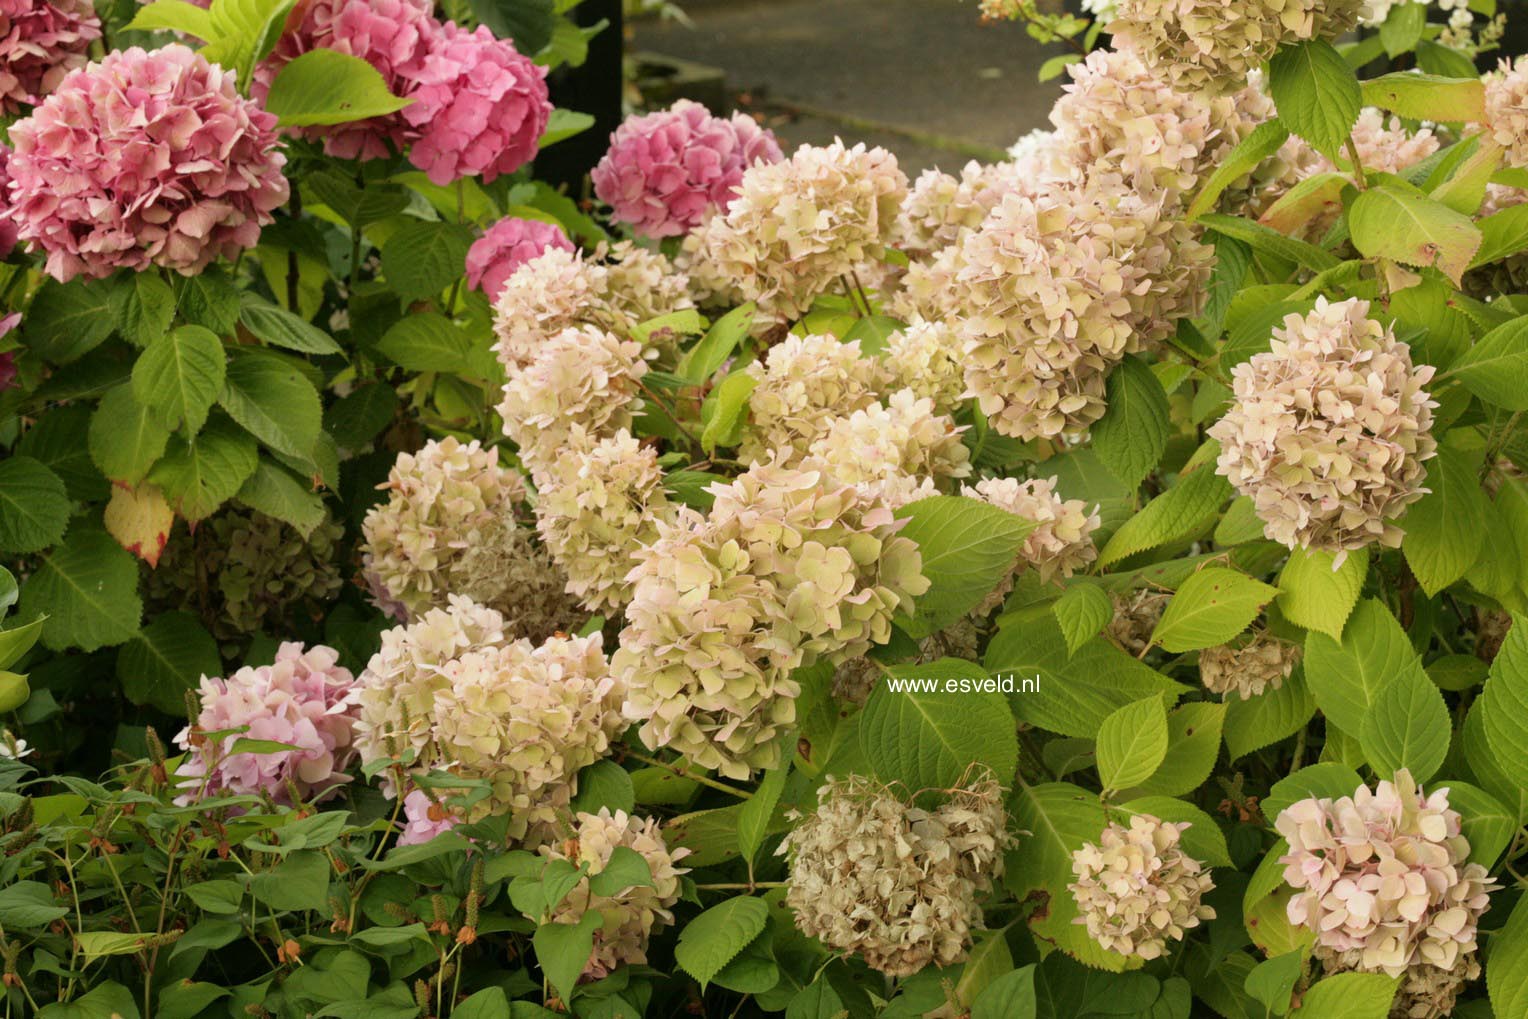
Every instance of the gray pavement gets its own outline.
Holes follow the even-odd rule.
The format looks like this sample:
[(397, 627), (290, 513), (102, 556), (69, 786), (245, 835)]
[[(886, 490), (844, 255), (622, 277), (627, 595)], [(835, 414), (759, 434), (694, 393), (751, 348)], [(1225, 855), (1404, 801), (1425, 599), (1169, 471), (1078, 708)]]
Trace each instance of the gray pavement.
[(982, 24), (974, 0), (692, 0), (684, 5), (693, 28), (671, 21), (639, 21), (631, 27), (633, 48), (722, 68), (741, 106), (762, 114), (786, 144), (824, 143), (841, 134), (847, 142), (862, 140), (892, 149), (910, 174), (933, 164), (954, 171), (974, 154), (998, 152), (1035, 127), (1049, 127), (1047, 117), (1060, 83), (1037, 84), (1036, 71), (1054, 51), (1034, 43), (1018, 23)]

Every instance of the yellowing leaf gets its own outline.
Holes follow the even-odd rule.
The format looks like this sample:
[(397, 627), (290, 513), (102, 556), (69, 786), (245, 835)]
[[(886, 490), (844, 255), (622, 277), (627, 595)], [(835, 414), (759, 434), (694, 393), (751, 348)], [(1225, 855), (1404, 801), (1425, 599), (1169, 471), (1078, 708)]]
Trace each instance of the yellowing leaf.
[(112, 495), (104, 514), (104, 522), (107, 530), (123, 548), (155, 567), (166, 544), (175, 515), (160, 489), (151, 483), (136, 487), (114, 486)]

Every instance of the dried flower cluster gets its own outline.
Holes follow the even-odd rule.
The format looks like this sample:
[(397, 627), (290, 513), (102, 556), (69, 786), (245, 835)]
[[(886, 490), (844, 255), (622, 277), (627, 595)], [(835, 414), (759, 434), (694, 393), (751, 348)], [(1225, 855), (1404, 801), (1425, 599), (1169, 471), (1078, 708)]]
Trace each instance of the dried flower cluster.
[(1186, 931), (1215, 916), (1214, 910), (1201, 901), (1215, 885), (1201, 863), (1184, 853), (1179, 840), (1189, 824), (1166, 822), (1146, 814), (1134, 814), (1128, 828), (1112, 822), (1104, 828), (1097, 844), (1087, 843), (1073, 854), (1073, 872), (1077, 880), (1068, 886), (1080, 911), (1077, 923), (1086, 925), (1089, 935), (1106, 950), (1151, 961), (1166, 954), (1171, 940), (1183, 940)]
[(1342, 553), (1377, 542), (1396, 547), (1403, 533), (1395, 520), (1424, 493), (1425, 460), (1434, 455), (1436, 444), (1430, 432), (1434, 403), (1423, 388), (1434, 374), (1431, 366), (1414, 367), (1407, 345), (1396, 340), (1393, 331), (1368, 317), (1369, 303), (1355, 298), (1335, 304), (1319, 297), (1314, 310), (1306, 316), (1292, 315), (1274, 332), (1271, 349), (1234, 368), (1235, 403), (1208, 432), (1222, 444), (1217, 468), (1241, 494), (1251, 497), (1268, 538), (1292, 548), (1305, 547)]
[(1201, 680), (1206, 689), (1229, 699), (1234, 695), (1243, 700), (1249, 700), (1269, 690), (1278, 690), (1301, 660), (1303, 653), (1301, 645), (1282, 640), (1266, 632), (1258, 632), (1247, 642), (1237, 645), (1221, 645), (1200, 651), (1199, 664)]
[(1140, 655), (1150, 643), (1152, 635), (1172, 596), (1170, 592), (1148, 589), (1142, 589), (1126, 593), (1111, 592), (1113, 614), (1106, 631), (1115, 644), (1133, 655)]
[(1044, 584), (1067, 578), (1084, 569), (1096, 559), (1098, 553), (1091, 536), (1102, 522), (1096, 507), (1089, 511), (1083, 500), (1064, 500), (1056, 491), (1057, 479), (1037, 479), (989, 478), (963, 488), (962, 494), (984, 501), (1037, 525), (1025, 538), (1017, 560), (1006, 577), (975, 611), (981, 616), (1000, 605), (1012, 588), (1019, 574), (1032, 569)]
[(932, 963), (943, 967), (964, 960), (973, 930), (983, 923), (979, 899), (1001, 875), (1009, 839), (999, 786), (990, 779), (951, 792), (941, 806), (929, 810), (918, 806), (869, 779), (856, 776), (818, 790), (818, 808), (785, 837), (778, 851), (789, 856), (791, 870), (786, 899), (799, 929), (834, 950), (857, 953), (870, 967), (894, 977), (908, 976)]

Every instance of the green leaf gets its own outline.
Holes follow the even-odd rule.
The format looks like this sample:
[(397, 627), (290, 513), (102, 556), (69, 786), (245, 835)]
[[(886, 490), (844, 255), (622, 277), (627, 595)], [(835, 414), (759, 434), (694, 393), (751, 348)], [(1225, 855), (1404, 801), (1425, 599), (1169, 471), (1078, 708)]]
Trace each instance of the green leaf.
[(50, 279), (43, 283), (31, 300), (21, 324), (21, 339), (32, 351), (45, 360), (60, 365), (75, 361), (103, 342), (112, 332), (116, 318), (111, 309), (112, 285), (108, 282), (77, 279), (67, 284), (60, 284)]
[(597, 762), (582, 769), (577, 776), (577, 791), (569, 808), (575, 812), (597, 813), (601, 806), (613, 811), (624, 811), (630, 814), (635, 808), (635, 791), (631, 775), (618, 764), (608, 760)]
[(1450, 370), (1466, 388), (1488, 404), (1512, 411), (1528, 410), (1528, 315), (1511, 320), (1489, 331), (1455, 361)]
[(217, 643), (195, 616), (184, 612), (168, 612), (158, 616), (120, 650), (115, 669), (124, 693), (131, 703), (152, 706), (172, 716), (184, 715), (185, 710), (185, 692), (196, 688), (202, 676), (219, 676), (223, 671)]
[(1107, 383), (1107, 412), (1092, 428), (1093, 448), (1105, 465), (1128, 487), (1134, 489), (1156, 466), (1166, 449), (1170, 419), (1167, 396), (1156, 376), (1142, 359), (1128, 355), (1109, 376)]
[(1420, 40), (1427, 22), (1427, 7), (1426, 3), (1404, 2), (1391, 9), (1386, 20), (1379, 26), (1379, 35), (1387, 55), (1393, 58), (1413, 49)]
[(1491, 938), (1489, 956), (1485, 975), (1491, 1005), (1495, 1015), (1503, 1018), (1528, 1015), (1528, 897), (1519, 899), (1504, 927)]
[(125, 383), (107, 391), (91, 419), (88, 435), (88, 445), (92, 460), (107, 478), (134, 486), (143, 480), (154, 463), (164, 452), (170, 433), (151, 410), (135, 398), (131, 385)]
[(502, 1019), (507, 1016), (512, 1016), (509, 1002), (503, 989), (495, 986), (489, 986), (475, 993), (454, 1006), (451, 1013), (452, 1019)]
[(226, 367), (226, 358), (222, 343), (214, 334), (200, 326), (186, 325), (151, 342), (135, 364), (132, 376), (133, 393), (138, 403), (151, 409), (163, 424), (172, 429), (179, 428), (183, 421), (191, 435), (200, 430), (224, 383)]
[(688, 923), (680, 934), (674, 951), (675, 961), (701, 984), (702, 992), (721, 970), (764, 930), (768, 920), (768, 907), (762, 898), (742, 896), (726, 900), (706, 910)]
[(1227, 188), (1243, 179), (1282, 147), (1289, 137), (1288, 127), (1276, 120), (1269, 120), (1257, 126), (1222, 160), (1194, 198), (1188, 210), (1187, 219), (1197, 219), (1213, 207)]
[(32, 457), (14, 455), (0, 461), (0, 551), (12, 554), (25, 554), (40, 551), (62, 540), (69, 521), (71, 505), (64, 483), (54, 472)]
[(713, 390), (705, 405), (709, 411), (701, 437), (702, 448), (708, 453), (714, 453), (718, 447), (735, 446), (740, 439), (748, 408), (750, 395), (758, 383), (758, 379), (746, 372), (737, 371), (730, 374)]
[[(250, 879), (250, 890), (257, 900), (275, 911), (306, 911), (312, 909), (315, 903), (327, 902), (331, 869), (328, 857), (316, 850), (307, 850), (289, 854), (271, 870), (257, 873)], [(244, 752), (236, 740), (231, 752)]]
[(214, 266), (194, 276), (180, 278), (178, 282), (180, 299), (179, 308), (183, 320), (206, 328), (220, 336), (233, 335), (238, 323), (241, 307), (241, 292), (224, 271)]
[(390, 92), (380, 72), (365, 60), (335, 50), (321, 48), (304, 53), (284, 65), (273, 80), (264, 102), (265, 109), (277, 116), (282, 127), (334, 125), (388, 115), (411, 105), (412, 100), (399, 98)]
[[(1438, 75), (1406, 71), (1387, 74), (1362, 83), (1363, 104), (1379, 107), (1410, 119), (1449, 122), (1480, 122), (1485, 120), (1483, 83), (1478, 77), (1462, 78), (1446, 78)], [(1421, 9), (1426, 7), (1422, 4), (1413, 4)]]
[[(786, 763), (766, 773), (751, 797), (740, 806), (737, 822), (737, 836), (740, 855), (752, 872), (753, 862), (769, 833), (770, 824), (779, 802), (789, 770), (789, 756)], [(787, 742), (792, 743), (795, 738), (787, 736)]]
[(269, 345), (308, 354), (327, 355), (343, 353), (341, 348), (327, 333), (291, 312), (246, 293), (241, 299), (240, 322), (248, 332)]
[[(796, 993), (786, 1008), (785, 1019), (840, 1019), (846, 1013), (841, 999), (825, 976), (819, 976), (816, 980)], [(1028, 1019), (1021, 1015), (1016, 1019)]]
[(256, 443), (250, 436), (220, 416), (189, 442), (176, 437), (163, 459), (156, 464), (149, 478), (160, 487), (179, 513), (190, 522), (196, 522), (206, 518), (237, 493), (256, 468), (259, 458)]
[(1337, 268), (1342, 263), (1337, 257), (1315, 245), (1289, 237), (1254, 222), (1223, 214), (1205, 214), (1200, 217), (1200, 222), (1217, 232), (1241, 241), (1257, 251), (1273, 257), (1292, 262), (1318, 273)]
[(557, 12), (564, 9), (552, 0), (469, 0), (471, 10), (480, 23), (489, 27), (496, 37), (511, 39), (519, 52), (533, 56), (540, 53), (552, 41)]
[(458, 224), (422, 221), (413, 221), (395, 231), (383, 245), (381, 254), (383, 270), (389, 285), (405, 301), (432, 299), (465, 275), (465, 255), (472, 242), (470, 230)]
[(674, 373), (692, 383), (699, 384), (710, 378), (732, 354), (750, 331), (757, 309), (755, 303), (749, 302), (731, 310), (712, 325), (703, 338), (681, 357)]
[(1168, 745), (1165, 757), (1150, 778), (1127, 790), (1130, 795), (1177, 796), (1192, 792), (1208, 779), (1218, 755), (1227, 708), (1227, 704), (1199, 701), (1184, 704), (1167, 714)]
[(395, 390), (385, 383), (377, 382), (360, 385), (330, 406), (325, 416), (324, 426), (342, 448), (354, 451), (360, 449), (370, 442), (391, 423), (398, 409), (399, 401)]
[(1512, 624), (1492, 664), (1489, 677), (1480, 696), (1478, 708), (1485, 740), (1501, 772), (1519, 789), (1528, 789), (1528, 729), (1522, 722), (1528, 715), (1528, 624), (1519, 616), (1513, 616)]
[(956, 496), (936, 496), (914, 502), (898, 512), (909, 520), (899, 534), (916, 542), (921, 550), (924, 576), (930, 581), (930, 589), (916, 601), (913, 616), (898, 623), (914, 638), (927, 637), (964, 616), (994, 590), (1015, 563), (1024, 539), (1038, 524), (976, 499)]
[[(1017, 768), (1018, 746), (1012, 711), (986, 671), (980, 665), (955, 659), (944, 659), (931, 663), (893, 667), (871, 693), (860, 718), (859, 737), (864, 754), (876, 776), (887, 783), (899, 782), (912, 790), (952, 788), (966, 780), (973, 763), (987, 767), (1001, 786), (1009, 787)], [(893, 679), (926, 681), (937, 689), (891, 689)]]
[(1367, 548), (1350, 552), (1341, 566), (1333, 568), (1334, 554), (1327, 552), (1298, 548), (1292, 551), (1278, 579), (1279, 607), (1285, 618), (1299, 626), (1322, 633), (1338, 641), (1357, 601), (1368, 572), (1369, 556)]
[(1065, 638), (1069, 652), (1074, 653), (1095, 636), (1112, 620), (1114, 612), (1112, 601), (1102, 588), (1093, 584), (1080, 583), (1068, 588), (1054, 604), (1053, 610)]
[(201, 52), (208, 61), (237, 72), (240, 87), (247, 90), (253, 65), (267, 55), (274, 46), (294, 5), (294, 0), (213, 0), (209, 9), (211, 34)]
[(1418, 782), (1425, 782), (1438, 772), (1448, 752), (1451, 734), (1449, 714), (1440, 692), (1421, 669), (1403, 669), (1390, 683), (1379, 690), (1361, 728), (1360, 743), (1366, 758), (1377, 774), (1384, 776), (1407, 767)]
[(1362, 104), (1360, 87), (1354, 72), (1330, 43), (1319, 38), (1283, 48), (1269, 61), (1268, 87), (1277, 109), (1279, 122), (1307, 141), (1316, 149), (1329, 157), (1337, 157), (1356, 123)]
[(1354, 248), (1367, 257), (1382, 257), (1417, 268), (1436, 267), (1457, 286), (1482, 244), (1481, 232), (1468, 217), (1435, 200), (1382, 184), (1362, 191), (1350, 207), (1347, 219)]
[(1036, 1019), (1037, 1011), (1035, 984), (1035, 966), (1029, 965), (1008, 972), (996, 978), (983, 989), (972, 1004), (970, 1019)]
[(1302, 671), (1298, 669), (1276, 690), (1269, 690), (1248, 700), (1238, 698), (1227, 701), (1224, 732), (1228, 755), (1233, 761), (1247, 754), (1293, 735), (1307, 724), (1316, 711), (1316, 701), (1309, 691)]
[(1290, 1010), (1295, 986), (1304, 975), (1305, 950), (1300, 949), (1277, 956), (1259, 963), (1247, 976), (1245, 983), (1246, 991), (1255, 999), (1266, 1006), (1274, 1015), (1286, 1015)]
[(112, 295), (117, 326), (123, 337), (140, 347), (146, 347), (165, 336), (175, 315), (175, 292), (162, 277), (152, 272), (138, 272), (125, 283), (115, 288)]
[(568, 138), (573, 137), (587, 130), (595, 124), (595, 118), (590, 114), (554, 107), (549, 117), (546, 129), (538, 143), (538, 150), (548, 147)]
[(7, 629), (0, 630), (0, 669), (9, 669), (14, 665), (33, 647), (40, 636), (45, 619), (39, 618), (29, 623)]
[(1278, 594), (1277, 589), (1229, 568), (1208, 567), (1196, 573), (1178, 589), (1154, 631), (1151, 639), (1169, 652), (1180, 653), (1224, 644), (1245, 630), (1258, 615), (1262, 608)]
[(445, 316), (435, 312), (408, 315), (392, 326), (377, 343), (377, 349), (390, 360), (408, 371), (462, 373), (468, 370), (473, 344), (467, 333)]
[(1472, 466), (1464, 456), (1447, 445), (1438, 448), (1437, 456), (1428, 463), (1426, 485), (1430, 491), (1409, 508), (1401, 521), (1405, 531), (1401, 551), (1428, 596), (1435, 595), (1465, 575), (1479, 558), (1487, 528), (1489, 506)]
[(1121, 707), (1104, 719), (1097, 737), (1098, 772), (1105, 790), (1117, 790), (1139, 785), (1151, 777), (1166, 756), (1169, 736), (1166, 710), (1161, 696), (1153, 696)]
[(1320, 980), (1308, 989), (1303, 998), (1301, 1006), (1294, 1014), (1302, 1019), (1387, 1019), (1396, 991), (1396, 980), (1383, 974), (1369, 973), (1340, 973)]
[(1100, 555), (1099, 565), (1107, 566), (1138, 553), (1190, 538), (1209, 525), (1222, 505), (1231, 498), (1232, 490), (1229, 483), (1212, 469), (1202, 466), (1180, 478), (1176, 485), (1154, 499), (1122, 525), (1107, 542)]
[(228, 366), (226, 380), (219, 402), (236, 422), (276, 452), (304, 458), (311, 454), (321, 431), (322, 410), (318, 394), (309, 380), (285, 360), (263, 352), (243, 352), (234, 357)]
[(1371, 599), (1359, 602), (1339, 642), (1321, 633), (1312, 632), (1306, 637), (1304, 667), (1307, 682), (1318, 706), (1330, 722), (1356, 738), (1362, 733), (1364, 720), (1377, 701), (1380, 691), (1406, 672), (1417, 673), (1426, 682), (1425, 673), (1409, 640), (1397, 621), (1381, 601)]
[(51, 888), (42, 882), (23, 880), (12, 882), (0, 889), (0, 925), (9, 930), (29, 930), (43, 928), (52, 922), (69, 914), (68, 908), (56, 904)]
[(47, 614), (43, 630), (43, 643), (53, 651), (75, 647), (87, 652), (125, 642), (137, 634), (143, 607), (138, 592), (138, 561), (103, 530), (77, 526), (71, 529), (64, 543), (47, 555), (21, 588), (21, 611), (24, 615)]
[(1482, 234), (1482, 244), (1471, 263), (1471, 268), (1495, 262), (1528, 248), (1528, 204), (1519, 204), (1504, 209), (1480, 220), (1476, 224)]
[(124, 28), (133, 30), (148, 31), (167, 30), (185, 33), (202, 40), (209, 40), (214, 34), (209, 10), (183, 0), (157, 0), (138, 8), (133, 18)]
[(237, 490), (237, 500), (265, 515), (289, 523), (306, 539), (325, 518), (326, 514), (321, 497), (311, 489), (310, 485), (297, 477), (290, 471), (267, 459), (260, 459), (254, 470)]

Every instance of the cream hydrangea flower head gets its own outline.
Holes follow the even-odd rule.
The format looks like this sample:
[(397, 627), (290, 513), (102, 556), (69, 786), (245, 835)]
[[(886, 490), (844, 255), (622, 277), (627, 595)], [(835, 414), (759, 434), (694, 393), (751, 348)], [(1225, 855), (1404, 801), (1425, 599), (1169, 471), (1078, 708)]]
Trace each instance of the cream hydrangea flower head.
[(1086, 926), (1090, 936), (1106, 950), (1151, 961), (1166, 954), (1169, 940), (1183, 940), (1186, 931), (1215, 916), (1215, 911), (1201, 900), (1215, 885), (1204, 865), (1184, 853), (1179, 840), (1189, 824), (1166, 822), (1146, 814), (1134, 814), (1128, 828), (1112, 822), (1104, 828), (1097, 844), (1088, 843), (1072, 854), (1075, 882), (1068, 886), (1081, 913), (1075, 922)]
[(1284, 44), (1320, 38), (1333, 38), (1355, 27), (1366, 0), (1239, 0), (1229, 3), (1218, 0), (1118, 0), (1115, 16), (1110, 25), (1117, 46), (1137, 52), (1149, 68), (1166, 78), (1179, 91), (1221, 94), (1238, 90), (1247, 80), (1250, 72), (1262, 66)]
[(963, 344), (955, 327), (936, 321), (932, 322), (915, 315), (903, 329), (896, 331), (889, 337), (884, 355), (884, 364), (891, 378), (888, 386), (910, 389), (917, 397), (930, 399), (939, 413), (953, 415), (964, 402), (965, 394)]
[(1004, 193), (1027, 186), (1014, 163), (982, 164), (973, 160), (963, 167), (959, 177), (933, 168), (925, 170), (913, 184), (899, 215), (897, 236), (900, 247), (913, 252), (931, 252), (958, 242), (965, 232), (978, 228)]
[(857, 953), (872, 968), (895, 977), (912, 975), (931, 963), (942, 966), (962, 961), (983, 918), (978, 900), (1003, 873), (1003, 851), (1011, 844), (999, 786), (989, 778), (952, 792), (940, 807), (925, 810), (869, 778), (854, 776), (818, 789), (818, 808), (785, 837), (777, 851), (788, 856), (791, 870), (785, 902), (794, 910), (796, 927), (834, 951)]
[(794, 721), (799, 685), (790, 677), (793, 669), (821, 658), (837, 663), (889, 639), (892, 614), (929, 587), (916, 544), (896, 534), (898, 524), (884, 503), (815, 471), (790, 469), (774, 462), (754, 466), (729, 484), (713, 485), (714, 505), (707, 516), (682, 508), (673, 524), (659, 523), (657, 541), (637, 552), (626, 626), (611, 664), (628, 687), (625, 711), (648, 746), (670, 746), (697, 765), (737, 779), (778, 764), (781, 750), (777, 737)]
[(412, 756), (408, 769), (419, 775), (435, 769), (486, 782), (492, 793), (472, 809), (469, 821), (494, 813), (509, 813), (511, 838), (542, 837), (571, 798), (576, 772), (604, 756), (625, 727), (619, 708), (625, 687), (610, 671), (598, 634), (585, 638), (553, 638), (540, 645), (507, 639), (501, 614), (454, 595), (445, 609), (430, 609), (416, 623), (384, 632), (380, 649), (359, 678), (360, 706), (356, 740), (363, 762)]
[(1528, 167), (1528, 58), (1520, 57), (1513, 61), (1502, 60), (1495, 71), (1485, 76), (1485, 129), (1489, 138), (1505, 150), (1505, 162), (1512, 167)]
[(1016, 561), (1003, 581), (974, 612), (978, 615), (985, 615), (1004, 601), (1020, 573), (1032, 568), (1047, 585), (1086, 569), (1098, 556), (1092, 535), (1102, 522), (1096, 506), (1090, 511), (1083, 500), (1063, 500), (1056, 491), (1057, 479), (1048, 479), (989, 478), (961, 488), (963, 495), (983, 501), (1038, 525), (1026, 537)]
[(1241, 494), (1251, 496), (1267, 537), (1290, 548), (1305, 547), (1341, 553), (1376, 543), (1398, 547), (1403, 531), (1394, 521), (1424, 493), (1425, 460), (1435, 455), (1436, 444), (1430, 432), (1434, 403), (1423, 388), (1434, 376), (1432, 366), (1413, 366), (1408, 346), (1396, 340), (1393, 331), (1368, 317), (1369, 303), (1358, 298), (1332, 304), (1322, 297), (1308, 316), (1292, 315), (1274, 332), (1271, 348), (1233, 369), (1235, 402), (1208, 434), (1222, 443), (1217, 468)]
[(672, 522), (676, 509), (667, 498), (656, 449), (642, 446), (625, 428), (597, 441), (577, 428), (569, 444), (541, 476), (535, 518), (544, 544), (568, 578), (568, 589), (592, 612), (620, 612), (632, 597), (627, 577), (635, 563), (635, 552), (655, 542), (660, 522)]
[(1303, 657), (1303, 647), (1281, 639), (1261, 630), (1248, 641), (1239, 645), (1221, 645), (1200, 651), (1199, 662), (1201, 681), (1208, 691), (1222, 695), (1227, 701), (1234, 695), (1243, 700), (1249, 700), (1269, 690), (1278, 690)]
[(805, 455), (834, 416), (847, 415), (872, 405), (887, 378), (879, 359), (863, 355), (858, 341), (843, 342), (831, 335), (791, 335), (770, 349), (764, 360), (750, 364), (745, 370), (759, 382), (749, 395), (749, 417), (738, 452), (742, 463), (759, 463), (781, 453), (791, 463)]
[(950, 417), (937, 411), (931, 399), (917, 397), (910, 389), (901, 389), (884, 401), (830, 420), (825, 431), (811, 446), (805, 464), (843, 483), (860, 486), (867, 495), (880, 498), (893, 509), (938, 493), (936, 482), (967, 477), (970, 473), (969, 451), (961, 439), (961, 431)]
[[(587, 871), (553, 911), (549, 923), (577, 924), (591, 910), (600, 914), (601, 922), (594, 932), (594, 947), (581, 975), (586, 979), (601, 979), (623, 964), (645, 965), (649, 938), (673, 923), (672, 907), (678, 902), (681, 892), (680, 876), (688, 871), (674, 865), (691, 852), (684, 848), (669, 850), (658, 822), (602, 807), (598, 813), (577, 813), (569, 837), (538, 848), (547, 859), (564, 860)], [(611, 895), (594, 895), (588, 881), (605, 870), (617, 848), (627, 848), (639, 854), (647, 864), (652, 884), (630, 886)]]
[(1287, 907), (1290, 921), (1314, 932), (1318, 943), (1340, 967), (1400, 976), (1421, 965), (1452, 974), (1473, 966), (1479, 917), (1489, 908), (1489, 893), (1497, 887), (1481, 864), (1468, 862), (1469, 842), (1461, 833), (1461, 815), (1449, 807), (1447, 787), (1425, 796), (1408, 771), (1402, 770), (1390, 781), (1380, 781), (1374, 790), (1361, 785), (1351, 797), (1302, 799), (1280, 812), (1274, 826), (1290, 845), (1282, 859), (1285, 881), (1297, 891)]
[(691, 285), (687, 273), (660, 252), (650, 250), (628, 240), (597, 248), (594, 256), (606, 267), (606, 301), (619, 318), (613, 328), (624, 335), (634, 326), (666, 314), (695, 307), (690, 291)]
[(605, 436), (630, 427), (640, 407), (639, 383), (649, 369), (640, 344), (594, 326), (586, 325), (564, 329), (543, 343), (525, 367), (509, 376), (499, 408), (505, 434), (519, 445), (520, 457), (534, 477), (551, 470), (577, 428), (592, 436)]
[(838, 141), (826, 147), (803, 146), (783, 162), (756, 164), (744, 173), (738, 194), (724, 217), (715, 217), (704, 231), (705, 256), (767, 315), (779, 320), (800, 317), (818, 295), (834, 288), (864, 264), (878, 259), (893, 239), (900, 207), (907, 194), (908, 182), (892, 154), (881, 148), (868, 149), (862, 144), (849, 148)]

